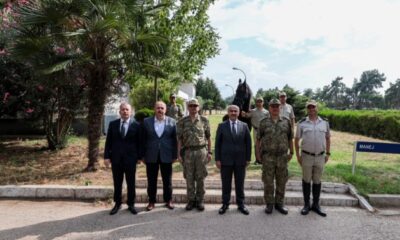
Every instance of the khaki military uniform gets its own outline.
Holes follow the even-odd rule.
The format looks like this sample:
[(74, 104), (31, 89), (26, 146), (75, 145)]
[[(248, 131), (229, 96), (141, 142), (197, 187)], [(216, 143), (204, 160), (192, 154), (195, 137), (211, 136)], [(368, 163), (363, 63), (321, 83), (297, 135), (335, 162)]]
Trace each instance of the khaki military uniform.
[(210, 132), (210, 127), (208, 119), (202, 116), (198, 115), (192, 123), (190, 116), (183, 117), (177, 124), (177, 136), (185, 150), (183, 165), (184, 178), (186, 178), (187, 186), (187, 195), (189, 201), (203, 201), (205, 192), (204, 181), (205, 178), (208, 174), (206, 166), (207, 162), (207, 151), (206, 146), (211, 135)]
[(167, 107), (166, 112), (166, 116), (168, 116), (175, 119), (176, 120), (178, 120), (183, 117), (182, 108), (179, 104), (174, 105), (170, 104)]
[(290, 120), (295, 118), (294, 111), (292, 106), (286, 103), (286, 104), (283, 105), (282, 103), (280, 106), (280, 116), (283, 116), (289, 119), (290, 119)]
[[(270, 117), (262, 119), (259, 126), (257, 138), (260, 142), (260, 149), (262, 156), (262, 180), (264, 184), (264, 199), (266, 204), (279, 204), (283, 205), (284, 201), (286, 183), (288, 179), (288, 165), (289, 157), (288, 152), (289, 148), (289, 144), (293, 137), (293, 133), (291, 123), (288, 118), (280, 116), (278, 120), (275, 123)], [(274, 192), (274, 179), (276, 182), (276, 187)]]
[[(250, 118), (253, 129), (253, 142), (255, 143), (257, 138), (257, 133), (259, 126), (261, 120), (267, 117), (269, 117), (269, 113), (268, 110), (264, 109), (265, 108), (261, 109), (255, 108), (250, 111), (251, 112), (246, 113), (246, 117)], [(257, 158), (257, 151), (256, 146), (254, 143), (255, 147), (254, 145), (255, 150), (254, 153), (256, 156)]]
[(319, 117), (315, 123), (311, 121), (308, 117), (307, 117), (299, 121), (297, 128), (296, 134), (295, 138), (302, 139), (301, 144), (301, 151), (302, 163), (303, 179), (306, 183), (310, 183), (312, 179), (314, 184), (319, 184), (321, 181), (321, 177), (324, 169), (325, 161), (326, 138), (330, 137), (330, 132), (329, 123), (325, 120)]

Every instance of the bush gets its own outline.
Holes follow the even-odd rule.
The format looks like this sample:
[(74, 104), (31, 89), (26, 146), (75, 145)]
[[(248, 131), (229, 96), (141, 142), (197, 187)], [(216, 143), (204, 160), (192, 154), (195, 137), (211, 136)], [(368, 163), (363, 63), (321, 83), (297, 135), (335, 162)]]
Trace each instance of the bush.
[(134, 116), (137, 121), (141, 123), (142, 123), (145, 118), (152, 116), (154, 116), (154, 110), (146, 108), (143, 108), (135, 112), (135, 116)]
[(328, 119), (331, 127), (333, 129), (341, 131), (354, 133), (376, 138), (384, 139), (393, 141), (400, 142), (400, 111), (388, 110), (334, 110), (326, 108), (320, 111), (319, 115)]

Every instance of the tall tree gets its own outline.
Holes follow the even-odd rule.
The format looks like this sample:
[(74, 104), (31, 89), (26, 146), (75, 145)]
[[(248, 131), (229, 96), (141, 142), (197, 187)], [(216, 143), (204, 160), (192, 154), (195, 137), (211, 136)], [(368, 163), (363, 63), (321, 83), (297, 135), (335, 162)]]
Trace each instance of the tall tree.
[[(61, 0), (32, 0), (28, 5), (21, 7), (18, 13), (21, 17), (19, 30), (20, 34), (17, 38), (17, 43), (14, 53), (17, 55), (40, 60), (42, 73), (52, 74), (63, 70), (70, 66), (80, 70), (84, 77), (83, 79), (88, 87), (88, 134), (89, 146), (87, 171), (96, 170), (95, 165), (98, 159), (102, 119), (107, 98), (124, 79), (124, 75), (143, 70), (159, 69), (155, 66), (146, 62), (147, 56), (159, 54), (167, 40), (151, 30), (147, 25), (158, 6), (148, 5), (146, 1), (136, 0), (71, 0), (67, 1)], [(62, 51), (75, 48), (75, 52), (56, 62), (51, 63), (45, 68), (48, 46)]]
[(390, 108), (400, 109), (400, 79), (397, 79), (395, 83), (390, 83), (390, 87), (385, 91), (385, 102), (387, 107)]
[(352, 91), (354, 95), (355, 107), (359, 109), (362, 108), (367, 108), (378, 107), (382, 105), (383, 101), (383, 97), (375, 89), (382, 88), (382, 84), (386, 79), (384, 73), (380, 73), (377, 69), (372, 70), (364, 71), (361, 76), (359, 81), (355, 80)]
[(220, 109), (225, 107), (225, 103), (222, 99), (221, 95), (218, 88), (217, 88), (215, 83), (213, 79), (205, 78), (207, 79), (199, 78), (196, 84), (196, 94), (197, 96), (201, 96), (204, 101), (207, 102), (207, 108), (208, 110), (213, 109)]

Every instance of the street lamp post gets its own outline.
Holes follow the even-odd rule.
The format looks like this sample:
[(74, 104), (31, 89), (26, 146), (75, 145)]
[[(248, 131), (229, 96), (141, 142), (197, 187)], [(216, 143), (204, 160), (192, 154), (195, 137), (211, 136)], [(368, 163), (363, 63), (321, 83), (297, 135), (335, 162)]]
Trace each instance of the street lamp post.
[(225, 86), (230, 87), (232, 91), (232, 96), (236, 95), (235, 94), (234, 89), (231, 85), (227, 84), (225, 84)]
[(247, 77), (246, 79), (246, 75), (244, 71), (236, 67), (234, 67), (231, 69), (241, 71), (244, 75), (244, 81), (246, 81)]

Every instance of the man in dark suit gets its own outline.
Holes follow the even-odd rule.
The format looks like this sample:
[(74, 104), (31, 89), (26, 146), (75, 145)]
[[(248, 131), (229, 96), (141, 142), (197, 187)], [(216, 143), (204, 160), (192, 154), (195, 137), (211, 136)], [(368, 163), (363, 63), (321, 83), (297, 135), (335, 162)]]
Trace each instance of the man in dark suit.
[(114, 121), (110, 122), (108, 129), (105, 146), (104, 157), (104, 162), (107, 168), (111, 163), (114, 187), (114, 199), (115, 205), (111, 210), (110, 215), (113, 215), (117, 213), (121, 207), (122, 201), (122, 185), (124, 174), (126, 179), (128, 200), (127, 199), (128, 210), (133, 214), (137, 214), (134, 204), (135, 204), (135, 181), (136, 165), (140, 155), (139, 150), (139, 144), (140, 130), (139, 125), (131, 116), (132, 109), (128, 103), (121, 103), (119, 111), (121, 118)]
[(244, 182), (246, 169), (251, 159), (251, 138), (247, 124), (238, 120), (239, 112), (239, 107), (235, 105), (230, 105), (228, 108), (228, 113), (229, 119), (220, 124), (219, 125), (217, 130), (215, 147), (216, 165), (221, 171), (222, 187), (222, 198), (223, 204), (219, 211), (219, 214), (224, 214), (229, 207), (230, 202), (231, 190), (232, 175), (234, 175), (235, 181), (236, 202), (238, 206), (238, 210), (247, 216), (249, 213), (248, 209), (245, 207), (244, 202), (245, 197), (244, 192)]
[(144, 160), (146, 164), (146, 168), (148, 183), (147, 194), (148, 192), (149, 202), (146, 208), (149, 212), (154, 209), (156, 201), (157, 185), (158, 172), (160, 168), (163, 184), (163, 196), (166, 207), (172, 210), (174, 207), (172, 200), (172, 163), (177, 160), (177, 149), (176, 126), (176, 122), (173, 118), (165, 116), (166, 110), (166, 103), (159, 101), (155, 103), (154, 111), (155, 109), (155, 117), (150, 117), (145, 119), (142, 126), (142, 141), (144, 145)]

